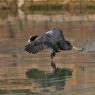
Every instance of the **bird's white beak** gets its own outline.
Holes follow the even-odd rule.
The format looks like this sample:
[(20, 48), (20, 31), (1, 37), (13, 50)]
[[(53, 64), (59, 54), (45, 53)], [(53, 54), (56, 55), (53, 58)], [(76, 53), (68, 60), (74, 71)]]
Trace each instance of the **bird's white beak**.
[(30, 39), (29, 38), (28, 43), (30, 43)]
[(81, 51), (83, 49), (79, 48), (73, 46), (73, 50), (74, 49), (78, 51)]

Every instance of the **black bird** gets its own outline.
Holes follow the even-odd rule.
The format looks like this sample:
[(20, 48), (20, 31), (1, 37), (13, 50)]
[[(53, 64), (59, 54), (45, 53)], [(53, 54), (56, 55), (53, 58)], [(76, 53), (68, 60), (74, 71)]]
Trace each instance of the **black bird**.
[[(70, 42), (65, 40), (63, 33), (64, 32), (60, 29), (55, 28), (47, 32), (43, 33), (42, 34), (38, 36), (39, 35), (33, 36), (31, 36), (28, 41), (28, 44), (25, 46), (25, 50), (30, 53), (35, 54), (39, 52), (44, 49), (49, 48), (51, 49), (51, 59), (53, 59), (54, 56), (55, 58), (56, 53), (59, 52), (61, 51), (59, 50), (64, 50), (62, 51), (67, 50), (71, 50), (73, 48), (79, 50), (80, 50), (80, 49), (73, 47)], [(52, 60), (51, 64), (52, 67), (55, 68), (57, 67), (55, 65)]]

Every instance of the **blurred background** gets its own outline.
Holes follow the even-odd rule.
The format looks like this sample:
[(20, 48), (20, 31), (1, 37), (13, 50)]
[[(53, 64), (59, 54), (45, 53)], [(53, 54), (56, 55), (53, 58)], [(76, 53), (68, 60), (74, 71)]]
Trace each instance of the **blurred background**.
[[(53, 95), (51, 94), (58, 95), (95, 95), (95, 40), (95, 0), (0, 0), (0, 95)], [(65, 39), (69, 41), (74, 45), (78, 47), (83, 47), (87, 49), (87, 52), (83, 52), (75, 51), (76, 50), (62, 52), (58, 53), (55, 58), (55, 62), (57, 66), (57, 70), (53, 70), (50, 65), (50, 52), (49, 50), (45, 50), (35, 55), (30, 54), (25, 51), (24, 52), (24, 47), (27, 42), (28, 38), (29, 40), (30, 35), (38, 35), (44, 32), (46, 32), (54, 28), (55, 27), (62, 29), (64, 32)]]

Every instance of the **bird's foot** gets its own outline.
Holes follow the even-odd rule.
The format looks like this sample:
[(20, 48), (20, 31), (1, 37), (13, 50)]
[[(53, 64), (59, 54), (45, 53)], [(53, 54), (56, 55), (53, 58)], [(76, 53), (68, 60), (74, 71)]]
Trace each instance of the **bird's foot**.
[(51, 67), (54, 69), (56, 69), (56, 65), (55, 62), (52, 61), (51, 63)]

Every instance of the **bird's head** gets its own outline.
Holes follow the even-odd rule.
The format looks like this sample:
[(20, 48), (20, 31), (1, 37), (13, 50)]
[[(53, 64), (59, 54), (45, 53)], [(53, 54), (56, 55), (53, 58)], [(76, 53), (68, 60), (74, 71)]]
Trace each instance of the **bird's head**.
[(34, 41), (36, 37), (39, 37), (36, 35), (34, 36), (30, 36), (28, 42), (29, 43), (32, 41)]

